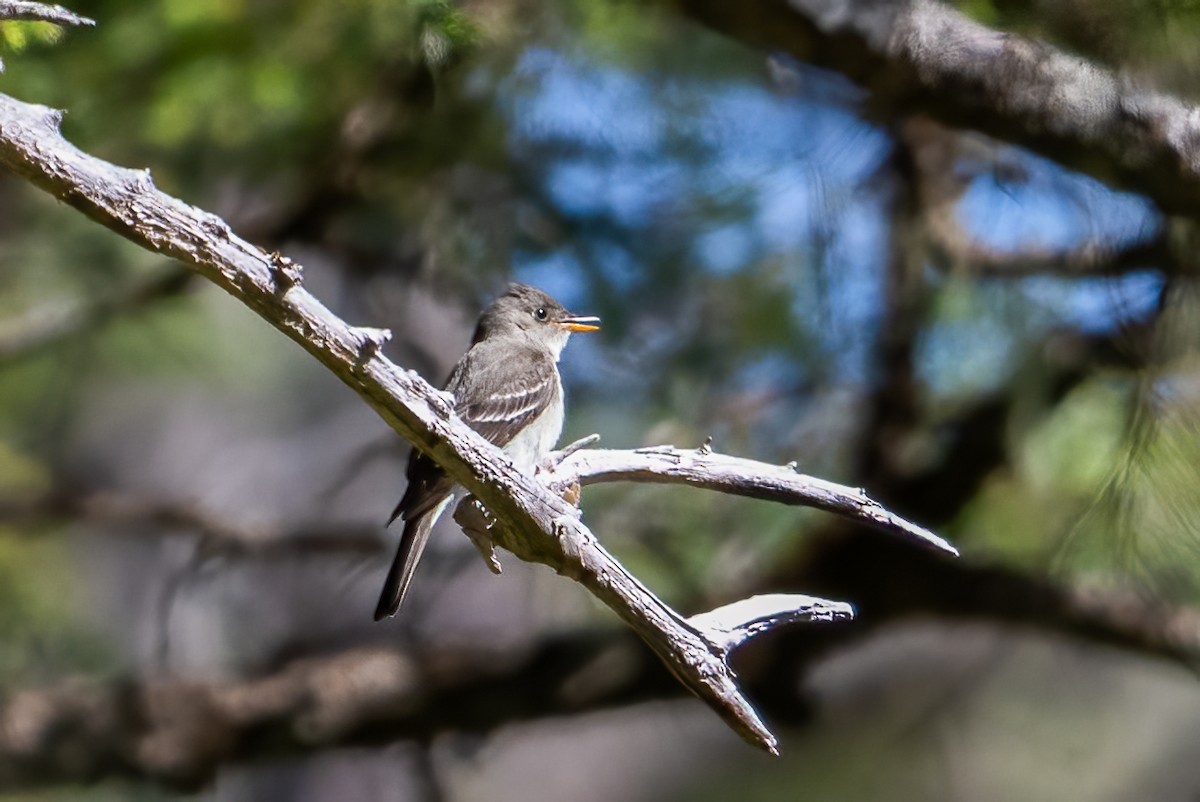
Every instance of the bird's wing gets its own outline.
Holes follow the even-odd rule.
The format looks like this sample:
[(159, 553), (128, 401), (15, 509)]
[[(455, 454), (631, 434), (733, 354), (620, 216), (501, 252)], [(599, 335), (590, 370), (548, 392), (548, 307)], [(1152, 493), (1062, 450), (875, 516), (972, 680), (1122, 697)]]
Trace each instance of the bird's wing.
[(410, 454), (406, 472), (407, 484), (405, 492), (388, 519), (387, 527), (402, 516), (407, 522), (436, 508), (451, 493), (454, 483), (432, 460), (414, 448)]
[(512, 343), (497, 342), (487, 340), (472, 348), (450, 379), (447, 389), (456, 397), (456, 413), (473, 429), (494, 445), (504, 447), (523, 429), (556, 402), (561, 391), (557, 370), (553, 357), (543, 349), (528, 347), (514, 347)]
[[(454, 368), (445, 388), (456, 398), (455, 411), (472, 429), (497, 446), (504, 447), (526, 426), (557, 401), (561, 389), (554, 359), (548, 352), (524, 344), (488, 339), (473, 346)], [(408, 521), (436, 507), (453, 486), (453, 482), (432, 460), (414, 449), (410, 457), (407, 470), (408, 487), (388, 522), (402, 516)]]

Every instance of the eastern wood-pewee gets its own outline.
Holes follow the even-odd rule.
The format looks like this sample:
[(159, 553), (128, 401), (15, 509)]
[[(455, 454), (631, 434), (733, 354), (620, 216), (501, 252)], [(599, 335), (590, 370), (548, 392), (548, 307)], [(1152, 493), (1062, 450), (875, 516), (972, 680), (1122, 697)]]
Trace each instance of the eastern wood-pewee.
[[(470, 348), (453, 369), (444, 389), (455, 397), (455, 413), (474, 430), (502, 449), (519, 469), (533, 472), (539, 460), (556, 445), (564, 421), (563, 393), (557, 363), (571, 332), (597, 331), (599, 318), (572, 315), (550, 296), (534, 287), (514, 283), (480, 315)], [(462, 490), (431, 460), (414, 448), (407, 466), (408, 487), (387, 524), (401, 517), (405, 523), (398, 550), (387, 576), (375, 614), (375, 621), (395, 614), (408, 590), (416, 566), (435, 522)]]

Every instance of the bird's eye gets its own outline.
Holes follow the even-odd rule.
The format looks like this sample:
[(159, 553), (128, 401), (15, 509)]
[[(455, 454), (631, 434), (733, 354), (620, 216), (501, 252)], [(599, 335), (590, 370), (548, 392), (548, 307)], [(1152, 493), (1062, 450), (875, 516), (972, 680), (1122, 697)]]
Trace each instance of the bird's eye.
[(533, 314), (536, 319), (540, 321), (545, 321), (548, 315), (547, 311), (544, 307), (540, 307), (535, 310)]

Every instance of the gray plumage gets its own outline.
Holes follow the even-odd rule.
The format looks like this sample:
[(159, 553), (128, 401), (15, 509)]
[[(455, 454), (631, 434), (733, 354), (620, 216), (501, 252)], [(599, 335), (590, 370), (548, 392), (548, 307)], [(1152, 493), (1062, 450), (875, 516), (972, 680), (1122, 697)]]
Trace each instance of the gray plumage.
[[(480, 315), (471, 346), (452, 371), (444, 389), (455, 397), (455, 411), (469, 427), (503, 450), (520, 470), (532, 471), (542, 457), (555, 446), (563, 425), (563, 393), (556, 363), (572, 331), (595, 331), (597, 318), (573, 316), (546, 293), (526, 285), (513, 284)], [(395, 614), (409, 589), (414, 572), (436, 519), (456, 500), (458, 487), (431, 459), (414, 449), (407, 465), (408, 486), (387, 524), (401, 517), (405, 525), (375, 613), (376, 620)]]

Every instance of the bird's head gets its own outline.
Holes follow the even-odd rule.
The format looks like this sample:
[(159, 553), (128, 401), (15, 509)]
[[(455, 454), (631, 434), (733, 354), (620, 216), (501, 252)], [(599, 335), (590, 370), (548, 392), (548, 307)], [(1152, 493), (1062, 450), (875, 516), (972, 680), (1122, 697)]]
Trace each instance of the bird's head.
[(525, 336), (545, 345), (557, 357), (572, 332), (591, 332), (599, 329), (599, 317), (573, 315), (545, 292), (525, 284), (511, 283), (503, 295), (498, 298), (481, 314), (472, 343), (496, 336)]

